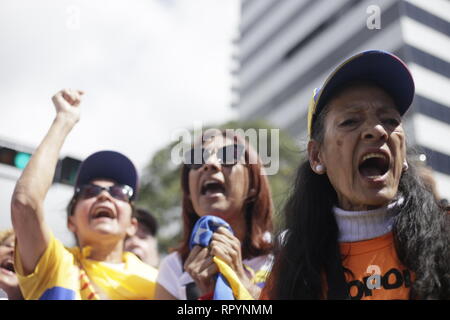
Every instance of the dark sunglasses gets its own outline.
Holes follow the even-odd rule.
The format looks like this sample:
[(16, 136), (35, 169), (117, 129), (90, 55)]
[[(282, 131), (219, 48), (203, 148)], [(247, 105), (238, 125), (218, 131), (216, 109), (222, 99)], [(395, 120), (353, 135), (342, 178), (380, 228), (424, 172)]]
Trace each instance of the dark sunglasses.
[(130, 202), (133, 195), (133, 190), (130, 186), (126, 185), (113, 185), (109, 187), (102, 187), (97, 185), (91, 184), (86, 184), (76, 189), (76, 193), (83, 199), (86, 199), (98, 196), (101, 192), (106, 191), (114, 198), (123, 201)]
[(225, 146), (217, 150), (217, 152), (213, 152), (212, 149), (198, 148), (194, 148), (189, 151), (185, 153), (184, 159), (184, 163), (189, 169), (193, 169), (195, 170), (201, 168), (208, 160), (211, 156), (215, 153), (218, 160), (222, 166), (231, 167), (238, 163), (244, 153), (245, 149), (243, 145), (235, 144)]

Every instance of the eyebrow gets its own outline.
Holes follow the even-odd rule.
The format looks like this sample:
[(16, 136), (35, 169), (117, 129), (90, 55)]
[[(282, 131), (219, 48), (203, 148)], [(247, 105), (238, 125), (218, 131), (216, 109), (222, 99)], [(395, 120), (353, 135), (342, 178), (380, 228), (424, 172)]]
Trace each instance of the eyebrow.
[[(347, 113), (356, 113), (365, 109), (366, 107), (359, 104), (350, 104), (346, 106), (344, 112)], [(396, 107), (392, 105), (386, 105), (381, 107), (376, 110), (377, 113), (388, 113), (394, 111), (398, 111)]]

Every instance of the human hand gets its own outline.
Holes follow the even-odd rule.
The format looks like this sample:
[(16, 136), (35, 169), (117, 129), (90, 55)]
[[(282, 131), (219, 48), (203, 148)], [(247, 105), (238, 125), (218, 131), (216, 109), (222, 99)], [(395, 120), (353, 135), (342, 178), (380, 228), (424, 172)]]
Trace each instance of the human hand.
[(219, 258), (229, 265), (235, 272), (240, 278), (247, 278), (245, 274), (244, 268), (242, 260), (241, 247), (242, 245), (239, 239), (234, 236), (229, 230), (223, 227), (219, 227), (213, 235), (209, 246), (211, 255)]
[(200, 291), (202, 295), (209, 293), (213, 291), (215, 286), (215, 276), (218, 272), (217, 266), (214, 262), (212, 257), (209, 252), (209, 248), (205, 248), (198, 246), (194, 246), (186, 260), (184, 264), (184, 270), (192, 277)]
[(239, 239), (232, 234), (229, 230), (223, 227), (219, 227), (213, 235), (210, 244), (210, 254), (219, 258), (229, 265), (234, 270), (240, 281), (254, 298), (258, 298), (260, 293), (260, 288), (255, 285), (252, 281), (254, 275), (252, 271), (245, 269), (242, 260), (242, 255), (241, 251), (242, 245)]
[(78, 90), (67, 89), (63, 89), (57, 93), (51, 98), (55, 106), (57, 117), (68, 121), (72, 124), (76, 124), (79, 120), (80, 116), (80, 110), (79, 106), (81, 101), (81, 97), (85, 92)]

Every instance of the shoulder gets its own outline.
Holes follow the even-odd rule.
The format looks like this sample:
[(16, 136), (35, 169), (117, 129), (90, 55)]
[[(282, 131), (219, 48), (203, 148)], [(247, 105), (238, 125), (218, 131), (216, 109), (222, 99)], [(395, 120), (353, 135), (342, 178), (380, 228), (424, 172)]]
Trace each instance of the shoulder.
[[(184, 285), (186, 281), (186, 278), (191, 278), (184, 272), (182, 264), (181, 257), (177, 252), (173, 252), (162, 259), (160, 265), (159, 271), (157, 279), (157, 283), (167, 290), (171, 295), (177, 299), (184, 300), (186, 299), (184, 289)], [(186, 282), (191, 282), (191, 280)]]
[[(53, 274), (63, 268), (67, 267), (67, 265), (74, 265), (74, 252), (78, 249), (74, 248), (65, 248), (63, 244), (59, 240), (55, 238), (52, 232), (50, 232), (49, 237), (49, 242), (43, 253), (39, 259), (34, 269), (30, 274), (41, 273), (47, 271), (47, 270)], [(19, 277), (29, 277), (30, 273), (26, 274), (23, 269), (22, 262), (17, 253), (20, 252), (21, 249), (16, 240), (16, 245), (15, 249), (16, 253), (14, 256), (14, 261), (16, 272)]]
[(32, 273), (24, 275), (20, 259), (15, 258), (16, 273), (18, 277), (23, 295), (27, 300), (32, 299), (39, 299), (44, 297), (48, 298), (51, 296), (56, 299), (61, 294), (66, 298), (74, 298), (77, 294), (75, 289), (78, 283), (78, 269), (76, 263), (76, 256), (77, 248), (66, 249), (61, 242), (52, 236), (47, 248), (41, 257)]

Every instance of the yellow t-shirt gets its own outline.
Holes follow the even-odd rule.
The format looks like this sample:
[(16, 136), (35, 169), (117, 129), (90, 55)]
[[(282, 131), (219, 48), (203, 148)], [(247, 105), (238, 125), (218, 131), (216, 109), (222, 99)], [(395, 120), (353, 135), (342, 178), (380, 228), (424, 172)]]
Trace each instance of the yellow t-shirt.
[(398, 258), (395, 247), (392, 233), (387, 234), (373, 239), (356, 242), (340, 244), (341, 252), (344, 258), (343, 262), (343, 266), (352, 272), (353, 276), (347, 273), (346, 276), (351, 298), (357, 300), (380, 300), (403, 299), (409, 299), (410, 289), (414, 276), (406, 267), (404, 267)]
[(102, 262), (87, 259), (89, 248), (66, 248), (52, 234), (50, 242), (32, 274), (24, 275), (19, 255), (20, 248), (16, 246), (15, 267), (24, 299), (59, 300), (86, 300), (95, 298), (117, 300), (142, 300), (153, 299), (157, 274), (157, 270), (141, 261), (132, 253), (124, 252), (123, 257), (124, 264), (122, 268), (117, 268)]

